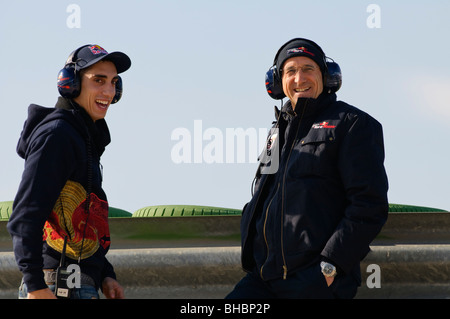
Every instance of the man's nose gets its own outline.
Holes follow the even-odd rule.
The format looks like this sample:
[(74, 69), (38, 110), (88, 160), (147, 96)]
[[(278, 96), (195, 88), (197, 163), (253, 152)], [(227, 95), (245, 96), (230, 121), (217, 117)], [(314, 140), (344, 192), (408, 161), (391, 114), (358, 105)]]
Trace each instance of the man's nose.
[(104, 95), (110, 98), (112, 98), (115, 94), (115, 85), (113, 84), (109, 84), (111, 85), (105, 85), (103, 92)]
[(300, 69), (296, 72), (295, 77), (295, 81), (298, 83), (304, 82), (304, 74), (302, 70)]

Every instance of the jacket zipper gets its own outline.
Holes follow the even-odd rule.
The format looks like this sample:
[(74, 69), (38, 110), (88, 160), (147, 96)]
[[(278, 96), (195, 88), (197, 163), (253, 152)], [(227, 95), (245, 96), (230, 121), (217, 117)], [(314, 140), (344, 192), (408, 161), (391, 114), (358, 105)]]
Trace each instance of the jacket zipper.
[(260, 274), (261, 278), (264, 280), (263, 274), (263, 270), (265, 263), (268, 259), (269, 255), (269, 247), (266, 235), (266, 225), (268, 216), (268, 212), (273, 200), (278, 192), (280, 185), (279, 181), (277, 187), (277, 188), (274, 194), (267, 207), (265, 217), (263, 229), (263, 235), (266, 246), (267, 251), (267, 255), (266, 260), (262, 266), (261, 265)]
[[(285, 258), (284, 249), (283, 233), (284, 225), (284, 196), (285, 182), (287, 167), (289, 163), (290, 157), (295, 144), (303, 117), (307, 105), (307, 101), (305, 101), (305, 104), (303, 108), (301, 116), (299, 121), (294, 139), (292, 142), (289, 154), (287, 159), (286, 162), (283, 174), (282, 186), (281, 201), (281, 233), (280, 231), (281, 237), (281, 251), (283, 263), (283, 280), (286, 280), (287, 276), (288, 269)], [(297, 114), (295, 111), (293, 112)]]
[[(282, 199), (281, 222), (281, 248), (283, 263), (283, 280), (285, 280), (287, 276), (288, 269), (286, 264), (283, 246), (283, 219), (284, 197), (284, 191), (282, 194)], [(292, 143), (291, 147), (285, 167), (285, 170), (283, 174), (283, 188), (284, 190), (284, 185), (286, 173), (286, 169), (298, 134), (301, 122), (302, 121), (307, 102), (305, 102), (299, 123), (296, 132), (295, 137)], [(268, 258), (269, 248), (266, 235), (266, 224), (268, 215), (268, 211), (274, 198), (278, 191), (280, 183), (278, 183), (277, 189), (269, 204), (267, 210), (266, 208), (266, 213), (263, 230), (263, 235), (267, 249), (267, 253), (266, 262)], [(265, 262), (261, 267), (260, 271), (260, 275), (262, 279), (264, 279), (262, 274)], [(265, 185), (267, 179), (266, 179), (261, 187), (262, 190)], [(257, 199), (256, 203), (258, 202), (261, 194), (260, 192)], [(252, 212), (253, 216), (256, 205)], [(278, 116), (277, 122), (280, 120)], [(295, 111), (293, 112), (297, 115)], [(247, 231), (248, 233), (248, 226)]]

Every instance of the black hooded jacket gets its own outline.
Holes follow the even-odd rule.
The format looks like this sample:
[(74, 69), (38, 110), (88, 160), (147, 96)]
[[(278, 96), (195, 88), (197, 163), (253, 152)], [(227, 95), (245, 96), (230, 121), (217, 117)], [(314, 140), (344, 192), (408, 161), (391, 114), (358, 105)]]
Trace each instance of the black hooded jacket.
[[(103, 119), (93, 122), (85, 110), (72, 101), (60, 97), (55, 108), (47, 108), (33, 104), (29, 106), (27, 118), (17, 146), (17, 152), (26, 162), (20, 185), (13, 204), (13, 211), (7, 226), (12, 237), (15, 257), (30, 292), (48, 287), (44, 281), (42, 269), (56, 269), (59, 265), (64, 239), (67, 236), (66, 260), (68, 265), (80, 262), (81, 272), (93, 277), (98, 289), (104, 277), (115, 277), (113, 268), (105, 257), (110, 245), (107, 198), (102, 188), (102, 176), (100, 157), (110, 142), (110, 134), (106, 123)], [(88, 211), (86, 202), (90, 203)]]
[[(351, 273), (360, 280), (359, 263), (369, 251), (369, 245), (379, 232), (387, 219), (388, 207), (387, 195), (388, 183), (384, 167), (384, 151), (382, 127), (377, 121), (363, 111), (336, 99), (336, 95), (323, 93), (316, 99), (299, 99), (294, 112), (289, 100), (277, 115), (274, 134), (268, 146), (278, 144), (278, 158), (260, 165), (256, 179), (253, 198), (244, 206), (241, 223), (242, 245), (242, 265), (245, 270), (257, 272), (264, 280), (282, 278), (293, 272), (324, 260), (331, 261), (341, 273), (347, 274)], [(269, 174), (260, 173), (269, 165), (276, 164), (276, 171)]]

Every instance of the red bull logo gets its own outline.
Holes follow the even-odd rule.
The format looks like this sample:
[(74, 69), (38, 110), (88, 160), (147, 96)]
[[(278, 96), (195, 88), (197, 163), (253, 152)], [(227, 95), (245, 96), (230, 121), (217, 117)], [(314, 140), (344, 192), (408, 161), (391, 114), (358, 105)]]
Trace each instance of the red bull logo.
[(89, 47), (90, 51), (95, 55), (100, 54), (108, 54), (108, 52), (104, 49), (98, 45), (94, 45)]
[(294, 48), (287, 50), (287, 54), (290, 55), (288, 54), (300, 53), (304, 53), (308, 54), (312, 56), (314, 56), (314, 54), (312, 52), (308, 51), (308, 49), (304, 47), (300, 47), (298, 48)]

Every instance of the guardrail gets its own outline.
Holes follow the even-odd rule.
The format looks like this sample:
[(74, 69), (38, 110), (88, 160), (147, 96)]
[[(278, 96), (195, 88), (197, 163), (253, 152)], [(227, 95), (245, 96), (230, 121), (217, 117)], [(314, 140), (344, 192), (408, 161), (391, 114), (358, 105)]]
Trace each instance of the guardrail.
[[(244, 274), (240, 267), (240, 247), (184, 247), (182, 248), (164, 248), (118, 249), (110, 251), (108, 258), (114, 266), (119, 280), (124, 287), (128, 298), (222, 298), (228, 293)], [(363, 279), (362, 285), (356, 298), (450, 298), (450, 283), (449, 279), (450, 269), (450, 245), (400, 245), (398, 246), (372, 246), (372, 251), (361, 264)], [(15, 298), (17, 294), (17, 288), (21, 278), (11, 252), (0, 252), (0, 298)], [(372, 272), (368, 266), (374, 264), (380, 267), (380, 284), (379, 288), (367, 285), (367, 281)]]

